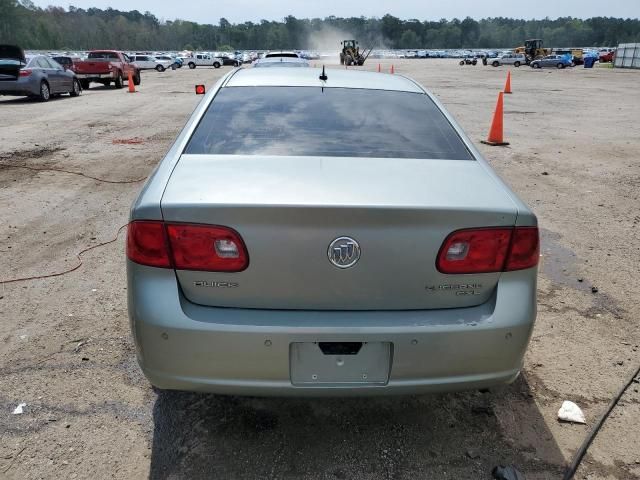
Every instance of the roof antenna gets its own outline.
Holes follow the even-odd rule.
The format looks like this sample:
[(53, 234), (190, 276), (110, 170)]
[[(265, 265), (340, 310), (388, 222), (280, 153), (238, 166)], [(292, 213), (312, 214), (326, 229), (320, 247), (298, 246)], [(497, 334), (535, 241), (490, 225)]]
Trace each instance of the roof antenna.
[(319, 77), (320, 80), (324, 81), (328, 80), (328, 76), (327, 76), (325, 71), (325, 67), (323, 64), (323, 69), (321, 75)]

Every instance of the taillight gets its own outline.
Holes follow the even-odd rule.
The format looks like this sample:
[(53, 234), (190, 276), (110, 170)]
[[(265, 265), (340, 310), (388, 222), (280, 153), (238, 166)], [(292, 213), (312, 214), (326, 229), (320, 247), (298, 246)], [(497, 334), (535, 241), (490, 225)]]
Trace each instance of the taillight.
[(135, 221), (129, 224), (129, 236), (127, 244), (127, 256), (133, 261), (144, 265), (185, 270), (214, 271), (221, 272), (240, 272), (248, 267), (248, 255), (243, 241), (239, 234), (228, 227), (193, 224), (167, 224), (157, 221)]
[(30, 69), (21, 69), (19, 73), (19, 76), (22, 77), (26, 77), (31, 75), (32, 74), (32, 70)]
[(465, 274), (486, 273), (526, 269), (537, 265), (539, 258), (539, 240), (537, 227), (525, 227), (505, 228), (492, 228), (467, 229), (454, 232), (446, 238), (439, 252), (436, 264), (438, 270), (443, 273), (450, 274)]
[(248, 257), (244, 243), (238, 233), (226, 227), (202, 225), (178, 224), (167, 224), (167, 231), (176, 269), (230, 272), (236, 272), (244, 270), (248, 265)]
[(135, 221), (128, 224), (127, 241), (127, 257), (131, 260), (139, 264), (157, 267), (168, 268), (172, 266), (168, 248), (168, 243), (165, 228), (163, 222), (155, 221)]
[(525, 269), (533, 267), (537, 265), (539, 260), (539, 233), (537, 227), (516, 227), (513, 233), (510, 250), (505, 268), (506, 271), (511, 271)]

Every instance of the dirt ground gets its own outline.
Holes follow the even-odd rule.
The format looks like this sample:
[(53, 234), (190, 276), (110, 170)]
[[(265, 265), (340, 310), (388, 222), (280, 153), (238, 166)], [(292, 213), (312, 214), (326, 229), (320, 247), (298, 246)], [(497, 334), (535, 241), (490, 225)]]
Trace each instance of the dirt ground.
[[(175, 392), (156, 393), (140, 373), (129, 334), (124, 263), (124, 237), (83, 254), (81, 268), (63, 276), (0, 285), (0, 478), (275, 478), (350, 479), (354, 478), (441, 479), (486, 479), (495, 465), (514, 464), (528, 480), (558, 478), (594, 422), (639, 362), (640, 245), (640, 137), (638, 84), (640, 72), (598, 68), (536, 71), (523, 67), (511, 69), (513, 94), (505, 97), (505, 133), (510, 147), (478, 146), (493, 166), (538, 215), (543, 236), (538, 319), (521, 377), (512, 385), (495, 391), (407, 397), (315, 400), (242, 398)], [(210, 85), (229, 68), (147, 72), (137, 94), (95, 87), (76, 99), (62, 97), (46, 104), (2, 97), (0, 109), (0, 281), (57, 272), (75, 266), (80, 250), (114, 239), (142, 182), (162, 157), (201, 97), (192, 92), (196, 82)], [(395, 73), (410, 75), (436, 94), (474, 140), (485, 139), (499, 89), (505, 84), (506, 67), (460, 66), (453, 60), (394, 60)], [(592, 445), (576, 478), (582, 479), (640, 479), (640, 384), (632, 384)], [(583, 408), (589, 425), (560, 424), (555, 417), (563, 400), (572, 400)], [(26, 403), (23, 415), (11, 414), (16, 405)], [(371, 61), (365, 68), (375, 70), (379, 61)], [(381, 61), (386, 72), (393, 62)]]

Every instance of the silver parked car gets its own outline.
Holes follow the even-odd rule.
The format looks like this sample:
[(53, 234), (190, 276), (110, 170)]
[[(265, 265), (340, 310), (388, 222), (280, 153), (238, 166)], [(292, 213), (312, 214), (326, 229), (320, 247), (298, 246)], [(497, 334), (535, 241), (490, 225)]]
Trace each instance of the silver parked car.
[(341, 395), (411, 393), (483, 388), (514, 381), (520, 370), (536, 316), (536, 280), (539, 255), (537, 220), (528, 207), (501, 181), (437, 99), (412, 80), (401, 76), (346, 70), (250, 68), (231, 71), (204, 98), (132, 206), (127, 243), (128, 305), (138, 360), (147, 378), (158, 388), (254, 395)]
[(510, 54), (506, 54), (496, 58), (491, 61), (491, 65), (495, 67), (502, 65), (512, 65), (518, 67), (521, 65), (526, 65), (526, 58), (524, 54), (519, 54), (514, 53)]
[(20, 47), (9, 45), (0, 45), (0, 95), (19, 96), (28, 96), (46, 102), (54, 95), (69, 93), (72, 96), (78, 96), (81, 91), (81, 86), (73, 71), (65, 69), (53, 59), (43, 55), (26, 56)]
[(173, 60), (159, 59), (154, 56), (145, 54), (137, 54), (131, 57), (131, 62), (135, 62), (141, 70), (147, 70), (154, 69), (159, 72), (163, 72), (173, 64)]

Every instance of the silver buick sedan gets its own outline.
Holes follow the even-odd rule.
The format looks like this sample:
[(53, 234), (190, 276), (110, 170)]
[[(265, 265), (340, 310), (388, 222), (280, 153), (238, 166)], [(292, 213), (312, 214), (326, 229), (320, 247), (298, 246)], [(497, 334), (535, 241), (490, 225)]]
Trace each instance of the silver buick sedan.
[(428, 392), (485, 388), (514, 381), (520, 370), (536, 314), (536, 280), (540, 246), (535, 215), (498, 177), (440, 103), (411, 78), (365, 71), (302, 69), (240, 69), (230, 72), (207, 94), (132, 206), (127, 242), (129, 314), (139, 362), (147, 378), (158, 388), (249, 395), (356, 395)]

